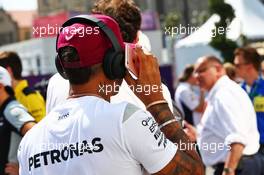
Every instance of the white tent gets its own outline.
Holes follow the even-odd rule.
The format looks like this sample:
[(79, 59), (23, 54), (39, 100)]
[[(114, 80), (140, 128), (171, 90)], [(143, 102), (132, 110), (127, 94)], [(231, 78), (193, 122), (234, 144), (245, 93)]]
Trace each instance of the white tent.
[(28, 40), (3, 46), (0, 47), (0, 51), (14, 51), (18, 53), (18, 54), (21, 58), (23, 69), (22, 75), (24, 76), (41, 74), (42, 75), (54, 73), (56, 72), (56, 68), (54, 63), (56, 52), (55, 48), (55, 44), (56, 38), (36, 38)]
[[(200, 28), (193, 33), (187, 37), (175, 43), (175, 62), (176, 74), (179, 75), (187, 64), (192, 64), (201, 56), (208, 55), (212, 54), (220, 58), (221, 58), (220, 52), (219, 52), (207, 44), (211, 41), (211, 37), (214, 36), (213, 30), (215, 26), (214, 24), (220, 20), (219, 15), (212, 15)], [(231, 5), (235, 11), (235, 16), (236, 16), (228, 27), (227, 37), (233, 40), (237, 40), (241, 34), (245, 35), (249, 39), (264, 39), (264, 7), (259, 0), (224, 0)]]
[[(233, 8), (234, 9), (236, 18), (233, 21), (230, 26), (231, 32), (230, 34), (234, 36), (235, 37), (230, 36), (229, 35), (230, 38), (237, 39), (236, 37), (240, 37), (237, 35), (235, 36), (235, 31), (238, 35), (237, 31), (239, 31), (248, 38), (251, 39), (264, 39), (264, 5), (258, 0), (225, 0), (226, 3), (230, 4)], [(232, 30), (234, 30), (233, 34)]]

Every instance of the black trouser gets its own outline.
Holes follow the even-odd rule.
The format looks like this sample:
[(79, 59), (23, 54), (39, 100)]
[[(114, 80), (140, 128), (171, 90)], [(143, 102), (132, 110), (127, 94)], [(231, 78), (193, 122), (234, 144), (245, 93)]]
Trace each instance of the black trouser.
[[(260, 153), (256, 153), (256, 154), (249, 156), (242, 156), (242, 157), (235, 172), (236, 175), (264, 175), (264, 166), (263, 161), (261, 157), (262, 156)], [(222, 175), (224, 167), (224, 163), (219, 163), (213, 166), (214, 170), (215, 168), (214, 175)]]

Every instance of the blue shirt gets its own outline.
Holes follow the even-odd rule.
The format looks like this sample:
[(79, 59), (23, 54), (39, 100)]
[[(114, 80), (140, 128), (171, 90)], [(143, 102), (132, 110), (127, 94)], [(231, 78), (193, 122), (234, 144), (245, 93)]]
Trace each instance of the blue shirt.
[(257, 124), (260, 135), (260, 143), (263, 144), (264, 144), (264, 79), (259, 76), (259, 77), (253, 84), (249, 92), (246, 87), (246, 82), (242, 83), (242, 87), (248, 94), (250, 98), (253, 103), (255, 111), (256, 111), (257, 119)]

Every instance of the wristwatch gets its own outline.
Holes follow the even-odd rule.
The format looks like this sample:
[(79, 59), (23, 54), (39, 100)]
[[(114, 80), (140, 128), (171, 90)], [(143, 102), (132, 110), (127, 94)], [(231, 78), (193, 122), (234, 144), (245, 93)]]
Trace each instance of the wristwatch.
[(233, 168), (225, 167), (223, 171), (224, 172), (227, 174), (235, 172), (234, 171), (234, 169)]

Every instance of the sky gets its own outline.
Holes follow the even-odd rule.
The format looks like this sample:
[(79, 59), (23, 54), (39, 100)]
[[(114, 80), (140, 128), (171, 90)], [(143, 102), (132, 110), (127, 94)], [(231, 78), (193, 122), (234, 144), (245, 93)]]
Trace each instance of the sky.
[(36, 10), (37, 8), (37, 0), (0, 0), (0, 7), (1, 7), (6, 10)]

